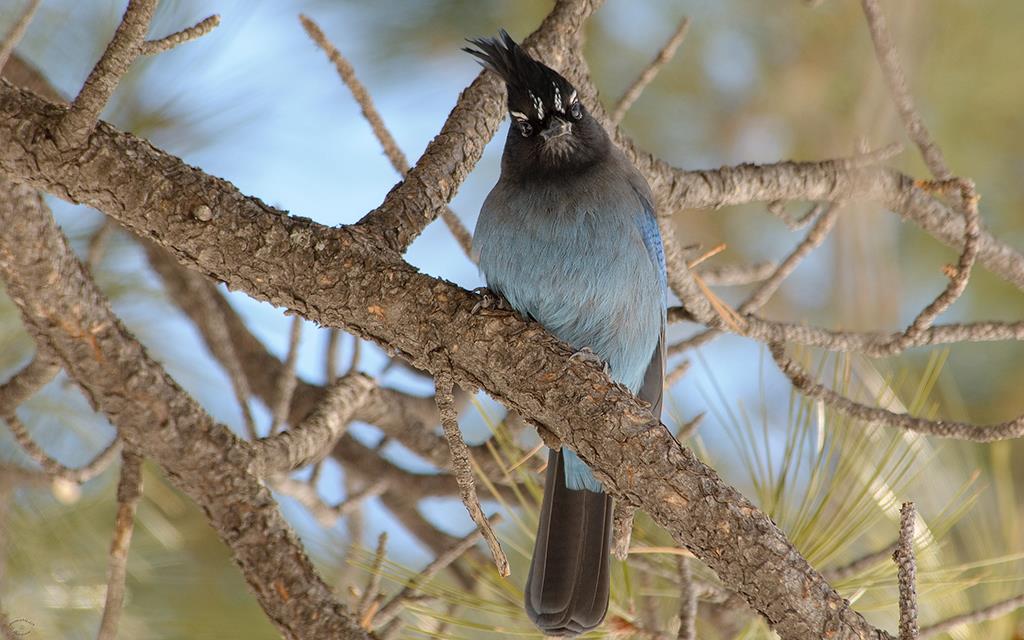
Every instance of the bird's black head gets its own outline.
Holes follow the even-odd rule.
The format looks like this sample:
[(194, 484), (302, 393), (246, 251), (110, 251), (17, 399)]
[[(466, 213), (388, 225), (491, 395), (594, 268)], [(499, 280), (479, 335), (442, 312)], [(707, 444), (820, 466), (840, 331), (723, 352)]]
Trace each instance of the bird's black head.
[(610, 142), (602, 127), (593, 119), (581, 103), (575, 88), (557, 72), (529, 56), (503, 29), (499, 38), (483, 38), (468, 40), (480, 50), (467, 48), (463, 49), (478, 58), (484, 67), (496, 73), (505, 81), (508, 95), (508, 109), (513, 122), (506, 145), (506, 162), (518, 171), (528, 173), (539, 172), (551, 174), (567, 170), (576, 170), (593, 164), (606, 155)]

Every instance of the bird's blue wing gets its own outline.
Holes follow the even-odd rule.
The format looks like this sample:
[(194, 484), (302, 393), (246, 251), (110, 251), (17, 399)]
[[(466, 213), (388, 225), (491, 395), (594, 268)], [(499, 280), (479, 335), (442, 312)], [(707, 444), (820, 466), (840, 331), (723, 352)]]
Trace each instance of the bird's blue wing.
[(663, 244), (653, 204), (647, 195), (638, 191), (637, 195), (640, 198), (643, 210), (635, 219), (648, 254), (657, 270), (662, 288), (667, 291), (667, 272)]
[[(636, 219), (644, 243), (651, 260), (657, 270), (664, 297), (663, 309), (667, 310), (667, 271), (663, 244), (658, 225), (655, 211), (648, 192), (637, 191), (643, 206), (643, 211)], [(660, 337), (647, 368), (638, 396), (652, 405), (652, 415), (660, 420), (663, 398), (666, 354), (665, 349), (665, 335), (667, 319), (663, 310)]]

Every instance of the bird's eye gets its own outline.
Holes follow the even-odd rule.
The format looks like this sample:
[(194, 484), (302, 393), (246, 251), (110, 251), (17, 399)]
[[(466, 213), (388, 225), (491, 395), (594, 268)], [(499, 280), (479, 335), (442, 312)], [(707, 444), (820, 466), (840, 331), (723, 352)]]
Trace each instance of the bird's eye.
[(578, 100), (573, 102), (570, 106), (570, 114), (572, 118), (576, 120), (580, 120), (583, 116), (582, 109), (580, 102)]
[(523, 137), (530, 137), (533, 132), (533, 128), (529, 121), (525, 120), (517, 120), (516, 123)]

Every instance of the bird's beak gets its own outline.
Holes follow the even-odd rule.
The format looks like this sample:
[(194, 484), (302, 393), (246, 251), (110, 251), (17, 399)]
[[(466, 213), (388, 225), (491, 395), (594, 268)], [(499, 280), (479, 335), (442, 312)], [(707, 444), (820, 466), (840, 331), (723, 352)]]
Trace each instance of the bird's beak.
[(552, 117), (547, 127), (540, 132), (541, 135), (546, 142), (572, 133), (572, 124), (557, 117)]

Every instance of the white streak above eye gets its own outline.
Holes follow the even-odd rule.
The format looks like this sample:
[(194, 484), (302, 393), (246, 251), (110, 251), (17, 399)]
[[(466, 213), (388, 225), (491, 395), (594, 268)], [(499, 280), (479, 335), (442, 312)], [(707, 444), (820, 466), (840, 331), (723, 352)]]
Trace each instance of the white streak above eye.
[(569, 101), (570, 105), (575, 102), (576, 102), (577, 98), (577, 91), (574, 90), (571, 95), (570, 94)]
[(522, 120), (528, 120), (529, 118), (524, 114), (520, 112), (514, 111), (510, 111), (510, 114), (515, 118)]
[(542, 100), (535, 95), (531, 90), (529, 95), (533, 102), (533, 105), (537, 114), (537, 119), (542, 121), (544, 118), (544, 113), (543, 104)]

